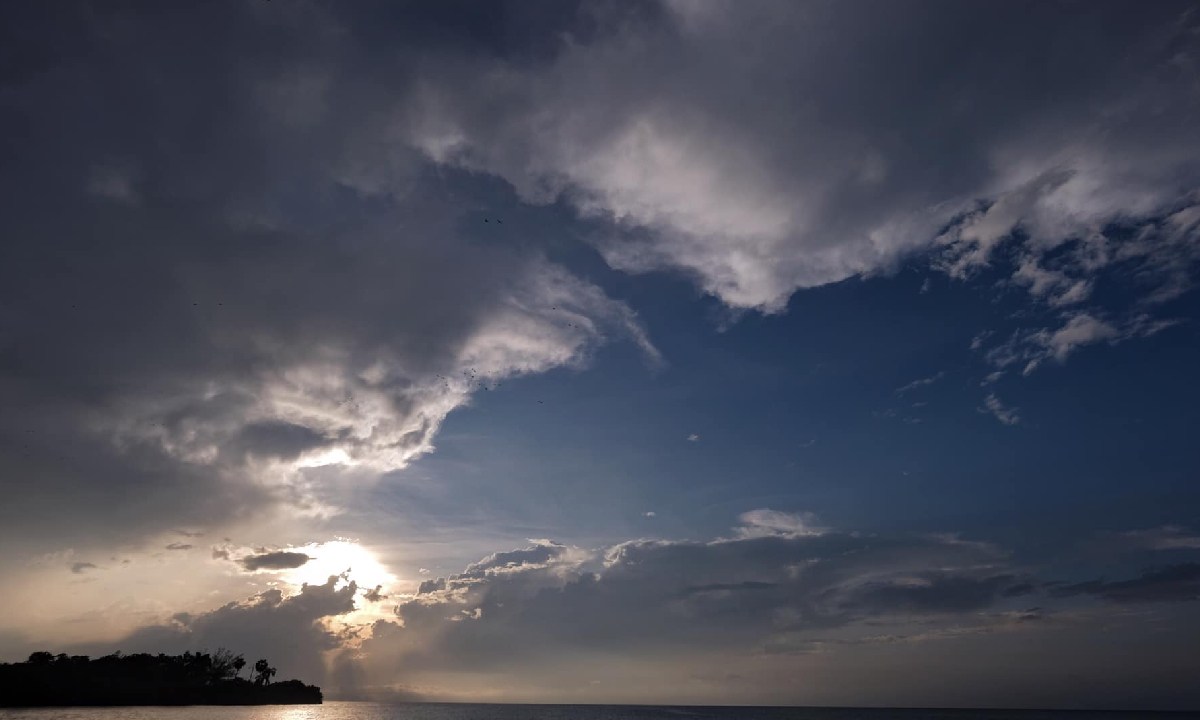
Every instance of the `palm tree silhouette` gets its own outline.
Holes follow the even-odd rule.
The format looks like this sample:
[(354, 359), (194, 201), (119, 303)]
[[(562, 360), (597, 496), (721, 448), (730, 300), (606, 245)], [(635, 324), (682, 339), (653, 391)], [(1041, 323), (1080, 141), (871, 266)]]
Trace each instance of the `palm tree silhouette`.
[(276, 669), (269, 666), (267, 659), (259, 659), (255, 665), (255, 670), (257, 674), (254, 682), (259, 685), (265, 685), (270, 684), (270, 678), (276, 674)]

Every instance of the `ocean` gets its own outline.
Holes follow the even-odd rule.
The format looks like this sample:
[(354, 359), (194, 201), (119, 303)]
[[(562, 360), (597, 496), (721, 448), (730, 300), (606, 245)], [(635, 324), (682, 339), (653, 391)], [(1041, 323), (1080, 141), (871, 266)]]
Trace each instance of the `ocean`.
[(432, 703), (386, 704), (359, 702), (329, 702), (318, 706), (221, 707), (217, 706), (0, 709), (0, 720), (1060, 720), (1132, 720), (1146, 718), (1162, 718), (1168, 720), (1200, 720), (1200, 713), (1158, 713), (1136, 712), (888, 709), (834, 708), (694, 707), (682, 706), (448, 704)]

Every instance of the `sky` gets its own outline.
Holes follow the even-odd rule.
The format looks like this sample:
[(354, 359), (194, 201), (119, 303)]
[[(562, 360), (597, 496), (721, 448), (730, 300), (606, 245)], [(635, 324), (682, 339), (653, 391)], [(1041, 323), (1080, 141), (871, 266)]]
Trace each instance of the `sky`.
[(543, 702), (1200, 708), (1200, 382), (1200, 10), (1194, 2), (634, 0), (75, 2), (4, 4), (0, 39), (0, 661), (42, 650), (93, 655), (229, 648), (342, 698)]

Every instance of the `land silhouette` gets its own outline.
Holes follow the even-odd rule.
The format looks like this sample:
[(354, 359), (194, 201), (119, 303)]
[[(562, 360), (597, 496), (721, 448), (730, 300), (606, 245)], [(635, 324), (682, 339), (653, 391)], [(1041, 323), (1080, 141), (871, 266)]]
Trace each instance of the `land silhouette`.
[(223, 705), (320, 704), (323, 698), (320, 688), (295, 680), (272, 682), (277, 670), (265, 659), (258, 660), (246, 679), (239, 674), (247, 664), (244, 657), (223, 649), (212, 652), (186, 652), (181, 655), (122, 654), (117, 653), (94, 659), (84, 656), (35, 652), (23, 663), (0, 663), (0, 707), (157, 705)]

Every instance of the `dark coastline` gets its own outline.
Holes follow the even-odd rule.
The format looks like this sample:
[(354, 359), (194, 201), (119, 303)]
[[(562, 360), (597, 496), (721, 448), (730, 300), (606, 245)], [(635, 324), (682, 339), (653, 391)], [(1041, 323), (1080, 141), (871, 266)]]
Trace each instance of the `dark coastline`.
[(0, 707), (145, 706), (318, 704), (324, 702), (320, 688), (297, 680), (271, 682), (268, 675), (253, 681), (236, 676), (231, 667), (226, 667), (207, 654), (109, 656), (92, 660), (82, 656), (51, 656), (45, 653), (36, 655), (27, 663), (0, 664)]

